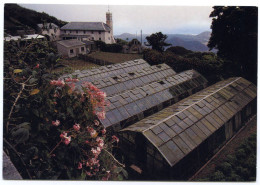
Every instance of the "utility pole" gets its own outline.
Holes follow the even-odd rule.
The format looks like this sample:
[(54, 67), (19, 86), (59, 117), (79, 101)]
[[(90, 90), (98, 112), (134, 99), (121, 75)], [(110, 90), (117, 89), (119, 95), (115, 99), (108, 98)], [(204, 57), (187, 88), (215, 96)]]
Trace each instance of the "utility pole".
[(142, 29), (141, 31), (141, 47), (142, 45)]

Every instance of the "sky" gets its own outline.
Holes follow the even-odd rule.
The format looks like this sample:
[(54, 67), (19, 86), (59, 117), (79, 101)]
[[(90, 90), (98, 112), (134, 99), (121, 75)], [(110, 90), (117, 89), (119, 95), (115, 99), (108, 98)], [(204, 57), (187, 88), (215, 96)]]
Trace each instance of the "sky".
[[(162, 6), (154, 5), (109, 5), (110, 12), (112, 12), (113, 20), (114, 35), (118, 35), (124, 33), (140, 34), (140, 30), (142, 30), (143, 34), (149, 34), (161, 31), (163, 34), (198, 34), (204, 31), (210, 31), (210, 27), (212, 19), (208, 17), (212, 10), (212, 6), (180, 6), (166, 5)], [(24, 7), (35, 10), (39, 12), (44, 12), (57, 18), (69, 22), (73, 21), (92, 22), (106, 22), (105, 14), (108, 10), (108, 5), (66, 4), (18, 4)]]

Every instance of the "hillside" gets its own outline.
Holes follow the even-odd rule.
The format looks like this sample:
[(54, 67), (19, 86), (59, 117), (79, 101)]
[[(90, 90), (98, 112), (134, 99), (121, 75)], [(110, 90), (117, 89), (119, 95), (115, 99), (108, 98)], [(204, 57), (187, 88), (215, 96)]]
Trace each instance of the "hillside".
[(26, 29), (32, 29), (36, 30), (37, 28), (37, 24), (45, 22), (51, 22), (59, 26), (63, 26), (67, 23), (65, 22), (47, 14), (43, 12), (44, 13), (36, 12), (36, 11), (25, 8), (22, 7), (16, 4), (5, 4), (4, 9), (4, 25), (5, 33), (14, 34), (15, 34), (17, 30)]
[[(172, 46), (180, 46), (193, 51), (202, 51), (200, 52), (208, 51), (209, 49), (207, 46), (211, 33), (212, 32), (206, 31), (197, 35), (181, 34), (165, 34), (169, 37), (166, 40), (167, 43), (172, 44)], [(124, 33), (120, 35), (115, 35), (115, 38), (119, 38), (124, 40), (131, 41), (132, 39), (137, 38), (140, 42), (141, 40), (141, 36), (128, 33)], [(143, 42), (144, 43), (148, 41), (145, 38), (150, 35), (148, 34), (143, 34), (142, 38)]]

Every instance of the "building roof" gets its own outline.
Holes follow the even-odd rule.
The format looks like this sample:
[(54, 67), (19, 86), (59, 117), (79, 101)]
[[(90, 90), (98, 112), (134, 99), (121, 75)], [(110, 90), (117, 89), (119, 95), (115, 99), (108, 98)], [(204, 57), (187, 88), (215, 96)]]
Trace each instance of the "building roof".
[(227, 79), (209, 87), (175, 104), (126, 128), (121, 131), (122, 132), (128, 131), (141, 133), (159, 151), (170, 166), (174, 165), (197, 147), (225, 123), (229, 120), (255, 98), (257, 90), (255, 85), (240, 77)]
[(163, 78), (176, 74), (177, 73), (173, 70), (166, 64), (160, 64), (156, 66), (150, 66), (145, 68), (130, 72), (111, 76), (106, 78), (98, 79), (92, 82), (94, 85), (103, 91), (106, 92), (107, 96), (112, 96), (116, 94), (121, 93), (124, 91), (130, 90), (137, 87), (143, 86), (146, 84), (156, 81), (158, 81)]
[(52, 23), (46, 23), (42, 24), (37, 24), (38, 27), (42, 29), (43, 28), (44, 29), (48, 29), (59, 28), (56, 24)]
[[(112, 126), (114, 130), (118, 130), (122, 128), (119, 127), (125, 127), (119, 123), (133, 117), (138, 117), (138, 120), (143, 119), (145, 111), (157, 106), (160, 107), (165, 102), (169, 101), (180, 98), (185, 95), (189, 95), (188, 92), (198, 88), (201, 89), (207, 84), (207, 80), (203, 77), (197, 72), (193, 70), (185, 71), (181, 73), (166, 77), (166, 73), (170, 74), (162, 69), (162, 71), (158, 71), (157, 75), (159, 74), (160, 81), (158, 80), (155, 82), (149, 83), (149, 78), (153, 78), (152, 75), (144, 76), (136, 79), (143, 81), (143, 86), (132, 89), (107, 98), (110, 105), (106, 111), (106, 117), (104, 120), (100, 120), (104, 127), (107, 128)], [(115, 91), (114, 88), (123, 88), (127, 89), (126, 86), (134, 86), (135, 82), (129, 81), (124, 85), (116, 87), (111, 86), (107, 91)]]
[(67, 24), (62, 27), (61, 26), (61, 30), (78, 30), (95, 31), (110, 31), (111, 29), (108, 25), (102, 22), (71, 22)]
[(77, 76), (80, 80), (80, 82), (85, 81), (92, 82), (97, 79), (106, 78), (106, 77), (118, 75), (123, 73), (127, 73), (131, 71), (135, 71), (139, 69), (145, 68), (150, 66), (147, 62), (142, 59), (135, 59), (137, 60), (133, 60), (115, 64), (111, 65), (102, 66), (97, 68), (86, 70), (79, 71), (79, 70), (71, 74), (67, 74), (60, 77), (61, 79), (68, 78), (72, 78), (72, 76)]
[(84, 43), (76, 39), (71, 39), (69, 40), (62, 40), (57, 42), (57, 44), (59, 44), (69, 48), (70, 47), (80, 46), (85, 45)]

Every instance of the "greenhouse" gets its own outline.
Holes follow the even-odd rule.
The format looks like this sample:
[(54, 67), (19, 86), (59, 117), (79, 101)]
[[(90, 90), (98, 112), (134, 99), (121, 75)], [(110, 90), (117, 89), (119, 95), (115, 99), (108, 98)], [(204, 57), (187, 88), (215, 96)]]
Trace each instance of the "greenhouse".
[(109, 77), (107, 76), (112, 76), (133, 71), (139, 70), (150, 66), (147, 62), (142, 59), (135, 59), (137, 60), (129, 61), (112, 65), (101, 66), (101, 67), (91, 69), (87, 70), (80, 71), (78, 70), (71, 74), (64, 75), (60, 77), (61, 79), (70, 78), (76, 77), (83, 81), (86, 81), (91, 82), (97, 79), (104, 78)]
[(110, 105), (106, 111), (106, 119), (101, 121), (101, 122), (105, 128), (111, 128), (115, 131), (119, 130), (160, 110), (204, 88), (207, 86), (207, 80), (197, 72), (193, 70), (189, 70), (166, 78), (159, 81), (148, 84), (141, 87), (138, 87), (132, 90), (117, 94), (107, 99)]
[(184, 178), (198, 170), (198, 167), (202, 166), (218, 147), (233, 136), (255, 113), (256, 109), (256, 95), (257, 90), (255, 85), (240, 77), (227, 79), (209, 87), (162, 110), (127, 127), (120, 131), (121, 143), (121, 147), (127, 157), (127, 160), (139, 166), (144, 173), (148, 175), (150, 179), (172, 179), (179, 180)]
[(171, 69), (168, 65), (164, 64), (158, 64), (160, 65), (152, 66), (148, 67), (134, 71), (129, 72), (111, 76), (110, 77), (94, 80), (92, 83), (97, 87), (103, 91), (106, 92), (107, 96), (112, 96), (116, 94), (120, 93), (124, 91), (134, 89), (132, 88), (143, 86), (152, 82), (157, 81), (173, 75), (177, 73)]

